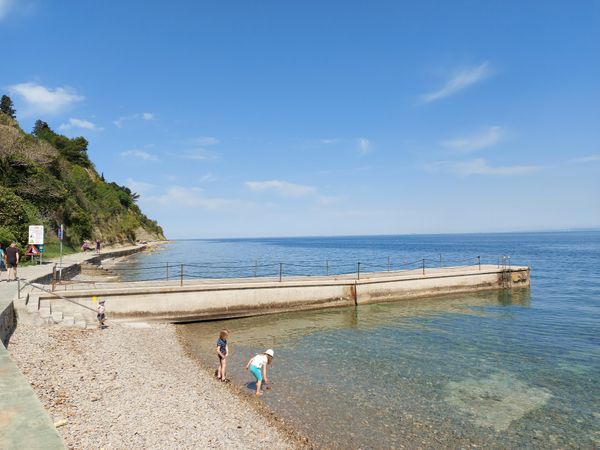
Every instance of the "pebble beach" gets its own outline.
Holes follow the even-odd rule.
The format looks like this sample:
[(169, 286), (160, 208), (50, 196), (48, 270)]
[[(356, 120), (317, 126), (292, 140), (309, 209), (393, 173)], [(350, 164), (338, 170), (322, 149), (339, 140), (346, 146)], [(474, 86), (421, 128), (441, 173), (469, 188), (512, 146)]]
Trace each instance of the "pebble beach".
[(216, 381), (208, 369), (187, 355), (174, 325), (109, 323), (109, 328), (80, 330), (48, 326), (42, 327), (20, 323), (11, 339), (8, 350), (44, 405), (67, 447), (74, 449), (122, 449), (145, 448), (176, 449), (213, 448), (221, 449), (298, 448), (309, 446), (276, 419), (261, 409), (261, 404), (248, 393), (236, 392), (236, 388)]

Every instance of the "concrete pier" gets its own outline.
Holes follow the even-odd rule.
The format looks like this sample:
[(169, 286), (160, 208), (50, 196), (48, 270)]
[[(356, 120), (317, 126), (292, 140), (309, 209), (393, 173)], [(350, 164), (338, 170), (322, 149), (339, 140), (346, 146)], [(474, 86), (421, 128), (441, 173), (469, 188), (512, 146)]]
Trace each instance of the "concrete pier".
[[(92, 297), (105, 299), (107, 312), (111, 319), (148, 320), (183, 322), (230, 318), (289, 311), (314, 309), (365, 304), (464, 292), (528, 287), (530, 283), (529, 268), (524, 266), (500, 267), (493, 265), (477, 265), (434, 269), (370, 273), (324, 277), (286, 277), (281, 280), (260, 278), (165, 281), (84, 284), (72, 286), (70, 290), (56, 291), (59, 295), (93, 309), (97, 305)], [(83, 313), (88, 321), (94, 321), (94, 312), (48, 293), (32, 292), (29, 300), (52, 313), (57, 310), (67, 315)]]

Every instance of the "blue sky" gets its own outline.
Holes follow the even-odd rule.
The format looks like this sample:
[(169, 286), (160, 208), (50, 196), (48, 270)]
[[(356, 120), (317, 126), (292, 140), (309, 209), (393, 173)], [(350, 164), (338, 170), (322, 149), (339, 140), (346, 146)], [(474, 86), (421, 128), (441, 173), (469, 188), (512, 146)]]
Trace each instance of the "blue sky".
[(14, 100), (21, 125), (29, 131), (38, 117), (68, 136), (84, 135), (90, 142), (90, 157), (107, 179), (126, 185), (141, 194), (139, 204), (149, 216), (158, 220), (170, 238), (516, 231), (600, 227), (600, 1), (455, 1), (451, 2), (267, 1), (212, 2), (200, 1), (68, 1), (0, 0), (1, 90)]

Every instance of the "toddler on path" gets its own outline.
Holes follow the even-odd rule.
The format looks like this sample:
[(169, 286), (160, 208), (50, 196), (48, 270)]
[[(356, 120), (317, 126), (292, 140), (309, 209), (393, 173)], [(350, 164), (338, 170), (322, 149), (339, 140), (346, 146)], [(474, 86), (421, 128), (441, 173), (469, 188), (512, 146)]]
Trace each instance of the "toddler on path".
[(104, 307), (105, 300), (99, 300), (97, 308), (97, 313), (98, 327), (99, 329), (103, 329), (105, 325), (104, 326), (105, 316), (105, 305)]
[(226, 381), (226, 358), (228, 354), (228, 347), (227, 342), (228, 330), (222, 329), (219, 334), (219, 338), (217, 341), (217, 347), (216, 349), (219, 360), (219, 366), (217, 372), (217, 378), (224, 382)]
[(274, 352), (272, 349), (268, 349), (263, 353), (255, 355), (247, 364), (246, 369), (252, 373), (256, 380), (256, 395), (258, 396), (262, 395), (261, 389), (261, 385), (264, 378), (265, 384), (268, 384), (267, 371), (267, 364), (271, 365), (273, 360)]

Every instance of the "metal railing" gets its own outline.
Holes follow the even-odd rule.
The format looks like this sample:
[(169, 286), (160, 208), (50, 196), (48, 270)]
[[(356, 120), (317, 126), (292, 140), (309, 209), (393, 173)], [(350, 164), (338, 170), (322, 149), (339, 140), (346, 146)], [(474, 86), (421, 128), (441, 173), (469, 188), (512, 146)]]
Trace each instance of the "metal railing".
[[(355, 262), (329, 259), (322, 261), (296, 261), (292, 262), (250, 261), (199, 262), (195, 263), (170, 262), (146, 265), (125, 262), (103, 267), (111, 275), (117, 275), (118, 279), (99, 281), (103, 283), (131, 281), (179, 281), (180, 286), (186, 280), (229, 279), (253, 278), (274, 279), (280, 281), (287, 277), (355, 276), (357, 280), (374, 273), (380, 274), (387, 272), (416, 271), (425, 276), (428, 270), (455, 267), (475, 267), (480, 270), (483, 263), (481, 255), (463, 258), (446, 258), (439, 256), (407, 260), (399, 257), (365, 258)], [(510, 257), (487, 257), (487, 264), (499, 267), (510, 266)]]
[(27, 285), (33, 288), (37, 289), (61, 299), (86, 309), (96, 312), (96, 310), (86, 305), (84, 305), (76, 301), (60, 295), (52, 291), (23, 279), (19, 278), (18, 281), (18, 295), (19, 300), (21, 297), (21, 292), (22, 288), (21, 284)]

